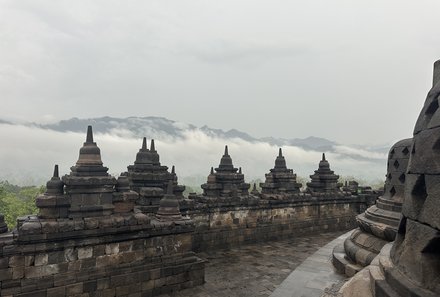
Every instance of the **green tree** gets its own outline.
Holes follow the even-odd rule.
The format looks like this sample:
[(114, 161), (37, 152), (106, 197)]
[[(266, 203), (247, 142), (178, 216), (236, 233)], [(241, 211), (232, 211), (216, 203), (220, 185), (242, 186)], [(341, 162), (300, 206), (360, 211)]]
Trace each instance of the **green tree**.
[(32, 186), (28, 187), (21, 187), (9, 184), (6, 180), (6, 182), (0, 182), (0, 213), (2, 213), (9, 228), (15, 228), (17, 218), (23, 216), (28, 215), (37, 214), (37, 208), (35, 204), (35, 199), (37, 196), (45, 191), (45, 189), (43, 186), (39, 187)]

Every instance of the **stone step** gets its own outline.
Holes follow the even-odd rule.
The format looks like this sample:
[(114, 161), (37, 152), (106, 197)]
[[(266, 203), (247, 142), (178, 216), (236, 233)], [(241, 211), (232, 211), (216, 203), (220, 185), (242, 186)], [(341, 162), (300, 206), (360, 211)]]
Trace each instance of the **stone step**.
[(363, 267), (359, 265), (354, 263), (349, 259), (345, 253), (344, 246), (343, 242), (342, 243), (334, 247), (332, 254), (332, 263), (335, 268), (339, 273), (347, 275), (348, 277), (352, 277), (353, 276), (362, 269), (363, 269)]
[(367, 217), (366, 217), (365, 213), (358, 215), (356, 218), (358, 224), (361, 229), (366, 232), (388, 241), (393, 241), (395, 238), (397, 231), (397, 226), (390, 226), (392, 225), (382, 223), (375, 220), (372, 220)]

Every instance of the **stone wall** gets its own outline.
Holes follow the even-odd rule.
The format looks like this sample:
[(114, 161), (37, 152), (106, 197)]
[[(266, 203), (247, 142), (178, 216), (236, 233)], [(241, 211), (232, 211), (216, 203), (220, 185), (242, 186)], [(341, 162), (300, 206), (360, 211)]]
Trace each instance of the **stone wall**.
[(204, 262), (192, 254), (192, 239), (193, 225), (189, 223), (178, 224), (155, 221), (149, 222), (142, 213), (135, 215), (114, 215), (110, 218), (61, 219), (49, 222), (44, 222), (32, 217), (26, 219), (19, 228), (20, 232), (7, 233), (0, 236), (0, 276), (1, 296), (82, 296), (152, 296), (202, 284), (204, 280)]
[(195, 222), (195, 231), (193, 245), (194, 251), (204, 251), (217, 248), (228, 248), (249, 243), (276, 240), (313, 233), (325, 231), (346, 230), (354, 228), (356, 224), (356, 216), (364, 211), (376, 198), (374, 194), (364, 195), (345, 195), (341, 193), (313, 197), (309, 194), (297, 194), (286, 200), (270, 200), (260, 199), (250, 196), (246, 198), (226, 199), (221, 200), (199, 197), (193, 197), (193, 201), (186, 200), (181, 202), (181, 213), (188, 216)]

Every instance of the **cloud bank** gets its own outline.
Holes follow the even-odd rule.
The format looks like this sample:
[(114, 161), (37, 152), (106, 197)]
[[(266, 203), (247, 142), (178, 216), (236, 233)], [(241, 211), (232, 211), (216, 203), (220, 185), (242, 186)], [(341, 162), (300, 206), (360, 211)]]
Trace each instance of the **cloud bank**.
[[(60, 174), (68, 174), (77, 160), (79, 150), (85, 140), (85, 133), (61, 132), (20, 125), (0, 124), (0, 137), (2, 141), (0, 148), (0, 179), (23, 185), (44, 184), (51, 176), (54, 164), (60, 164)], [(274, 165), (274, 161), (278, 153), (278, 148), (264, 142), (249, 142), (238, 138), (234, 139), (225, 139), (209, 136), (199, 130), (186, 130), (183, 137), (176, 138), (168, 137), (161, 139), (155, 139), (157, 151), (160, 155), (162, 164), (170, 167), (175, 164), (177, 175), (181, 181), (199, 180), (205, 178), (209, 173), (211, 167), (217, 167), (224, 150), (224, 145), (228, 145), (230, 154), (236, 167), (241, 167), (247, 181), (258, 179), (264, 180), (264, 176)], [(386, 171), (386, 155), (352, 148), (344, 146), (338, 146), (334, 152), (325, 154), (336, 174), (344, 176), (353, 176), (370, 181), (376, 181), (384, 176)], [(109, 167), (109, 173), (117, 175), (126, 170), (127, 165), (132, 164), (141, 145), (141, 139), (132, 137), (128, 131), (116, 133), (95, 134), (94, 138), (101, 150), (101, 155), (105, 166)], [(284, 146), (283, 151), (288, 167), (293, 169), (299, 176), (307, 177), (317, 169), (322, 152), (312, 151), (307, 151), (301, 148), (292, 146)], [(365, 160), (356, 160), (346, 156), (347, 151), (365, 156)]]

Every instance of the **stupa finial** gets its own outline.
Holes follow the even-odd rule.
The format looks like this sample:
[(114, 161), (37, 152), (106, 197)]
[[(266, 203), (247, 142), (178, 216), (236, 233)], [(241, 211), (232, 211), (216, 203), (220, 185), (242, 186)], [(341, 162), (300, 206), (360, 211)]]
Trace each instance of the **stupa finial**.
[(89, 143), (93, 143), (93, 134), (92, 127), (90, 124), (87, 129), (87, 133), (86, 142)]
[(59, 169), (58, 165), (56, 165), (54, 166), (54, 170), (53, 177), (55, 178), (59, 178)]

